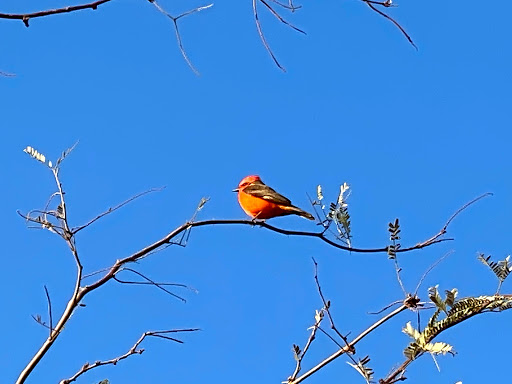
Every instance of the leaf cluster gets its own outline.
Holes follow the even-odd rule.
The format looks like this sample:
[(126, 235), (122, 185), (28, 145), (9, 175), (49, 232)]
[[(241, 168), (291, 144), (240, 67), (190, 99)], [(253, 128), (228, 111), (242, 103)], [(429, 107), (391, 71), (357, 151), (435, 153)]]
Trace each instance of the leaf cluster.
[(390, 239), (392, 243), (388, 247), (387, 254), (388, 252), (388, 258), (393, 260), (396, 259), (396, 253), (400, 248), (401, 244), (397, 241), (400, 240), (400, 234), (401, 230), (400, 227), (399, 220), (397, 217), (394, 222), (388, 224), (388, 230), (390, 234)]
[(350, 194), (349, 190), (350, 188), (347, 183), (343, 183), (340, 187), (340, 191), (336, 200), (336, 202), (329, 203), (329, 208), (326, 212), (323, 200), (324, 198), (321, 185), (317, 185), (317, 201), (313, 202), (313, 205), (320, 205), (325, 218), (322, 223), (326, 231), (333, 222), (336, 228), (336, 237), (340, 240), (344, 241), (348, 246), (351, 246), (351, 240), (352, 236), (351, 231), (351, 222), (350, 215), (348, 211), (348, 207), (347, 200)]
[[(453, 289), (449, 291), (445, 291), (446, 296), (443, 300), (438, 291), (437, 286), (429, 288), (429, 297), (436, 307), (436, 310), (428, 322), (427, 326), (421, 332), (413, 328), (409, 322), (402, 331), (415, 340), (410, 343), (404, 351), (405, 356), (412, 361), (424, 353), (439, 354), (454, 353), (452, 346), (442, 342), (432, 343), (430, 342), (442, 332), (453, 326), (478, 314), (486, 312), (497, 312), (512, 308), (512, 297), (505, 295), (499, 295), (472, 297), (466, 297), (457, 301), (457, 289)], [(441, 312), (445, 314), (444, 318), (440, 319)]]

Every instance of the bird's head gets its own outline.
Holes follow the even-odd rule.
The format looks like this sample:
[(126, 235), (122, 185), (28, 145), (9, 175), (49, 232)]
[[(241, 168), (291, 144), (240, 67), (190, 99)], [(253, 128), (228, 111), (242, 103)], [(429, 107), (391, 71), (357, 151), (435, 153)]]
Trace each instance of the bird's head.
[(256, 175), (251, 175), (246, 177), (241, 180), (238, 186), (238, 188), (234, 189), (233, 192), (238, 192), (238, 191), (243, 189), (256, 181), (261, 181), (260, 177)]

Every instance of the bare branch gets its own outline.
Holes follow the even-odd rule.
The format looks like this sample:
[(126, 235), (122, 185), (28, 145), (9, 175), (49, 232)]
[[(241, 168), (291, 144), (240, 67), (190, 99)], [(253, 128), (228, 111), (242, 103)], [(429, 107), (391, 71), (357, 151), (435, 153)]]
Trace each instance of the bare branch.
[[(387, 247), (370, 249), (364, 249), (344, 246), (325, 237), (323, 233), (288, 230), (272, 226), (264, 221), (246, 220), (206, 220), (194, 222), (186, 222), (161, 239), (141, 250), (125, 258), (116, 261), (105, 275), (95, 282), (83, 288), (80, 293), (78, 298), (81, 299), (89, 292), (101, 286), (110, 280), (119, 270), (125, 264), (137, 261), (149, 253), (154, 251), (165, 245), (172, 243), (177, 236), (185, 233), (192, 228), (197, 227), (216, 225), (242, 225), (259, 226), (284, 235), (293, 236), (314, 237), (319, 239), (334, 247), (352, 252), (365, 253), (372, 253), (387, 252)], [(425, 242), (420, 245), (412, 246), (414, 247), (400, 249), (399, 252), (405, 252), (426, 247), (448, 239), (437, 239), (430, 242)]]
[(365, 330), (344, 347), (340, 349), (299, 377), (293, 380), (288, 380), (287, 384), (297, 384), (303, 381), (326, 365), (328, 364), (342, 355), (347, 353), (354, 349), (355, 345), (361, 340), (381, 325), (397, 315), (408, 308), (407, 305), (403, 304), (392, 312), (380, 319), (372, 325)]
[(177, 16), (173, 16), (162, 8), (155, 0), (147, 0), (155, 6), (157, 10), (172, 20), (174, 26), (176, 37), (180, 51), (184, 59), (189, 67), (196, 75), (200, 75), (199, 71), (195, 68), (188, 56), (184, 48), (182, 41), (181, 35), (178, 28), (178, 20), (183, 17), (187, 16), (193, 13), (196, 13), (201, 11), (212, 7), (213, 3), (209, 4), (205, 6), (201, 6), (185, 12)]
[(13, 19), (22, 20), (26, 27), (30, 26), (29, 25), (29, 20), (33, 18), (41, 17), (63, 13), (67, 13), (81, 10), (85, 9), (89, 9), (96, 10), (99, 5), (100, 5), (108, 2), (112, 0), (99, 0), (90, 3), (79, 5), (47, 10), (30, 13), (20, 14), (12, 14), (0, 13), (0, 19)]
[(390, 16), (378, 9), (375, 5), (381, 5), (386, 7), (390, 7), (391, 5), (391, 1), (379, 2), (372, 1), (366, 0), (361, 0), (364, 2), (373, 10), (379, 14), (392, 22), (402, 33), (416, 50), (418, 50), (418, 48), (415, 44), (412, 39), (401, 25)]
[[(205, 221), (187, 222), (177, 228), (161, 239), (141, 250), (127, 257), (117, 261), (102, 278), (84, 288), (81, 293), (81, 298), (90, 291), (98, 288), (110, 280), (123, 265), (136, 261), (140, 259), (149, 253), (154, 251), (165, 245), (172, 243), (175, 238), (181, 234), (183, 235), (192, 228), (197, 227), (215, 225), (242, 225), (259, 226), (284, 235), (293, 236), (311, 237), (318, 238), (324, 242), (336, 248), (352, 252), (363, 253), (374, 253), (387, 252), (388, 247), (376, 248), (361, 248), (349, 247), (335, 242), (326, 237), (323, 232), (312, 232), (288, 230), (273, 226), (264, 221), (246, 220), (203, 220)], [(397, 252), (406, 252), (427, 247), (440, 242), (446, 241), (451, 239), (440, 239), (439, 237), (446, 232), (446, 223), (442, 230), (435, 236), (428, 240), (410, 247), (398, 249)]]
[(145, 332), (125, 354), (119, 356), (109, 360), (97, 361), (91, 364), (87, 363), (84, 364), (81, 369), (68, 379), (61, 380), (59, 384), (68, 384), (73, 382), (77, 380), (80, 376), (89, 371), (95, 368), (106, 365), (116, 365), (120, 361), (124, 360), (130, 356), (137, 354), (142, 354), (144, 351), (144, 349), (138, 347), (143, 342), (146, 337), (157, 337), (166, 339), (181, 343), (183, 343), (182, 341), (177, 339), (166, 336), (164, 335), (169, 333), (188, 332), (198, 331), (200, 329), (179, 329), (177, 330), (153, 331)]
[(487, 192), (477, 197), (465, 204), (460, 208), (449, 218), (444, 227), (445, 231), (447, 228), (454, 219), (463, 211), (473, 204), (482, 199), (489, 196), (493, 196), (493, 193), (489, 192)]
[(265, 48), (271, 57), (274, 62), (278, 67), (280, 69), (284, 72), (286, 72), (286, 70), (279, 62), (275, 56), (268, 43), (263, 33), (259, 19), (257, 7), (257, 1), (259, 0), (252, 0), (253, 9), (253, 13), (255, 20), (256, 25), (259, 36)]
[[(257, 1), (263, 4), (277, 20), (289, 27), (303, 34), (307, 34), (304, 31), (296, 27), (292, 24), (283, 18), (266, 0), (252, 0), (253, 14), (257, 28), (258, 34), (265, 48), (278, 68), (285, 72), (287, 71), (278, 61), (269, 45), (263, 32), (259, 18), (257, 6)], [(284, 4), (276, 0), (269, 0), (274, 3), (292, 12), (302, 7), (295, 7), (291, 0), (289, 1), (289, 5)]]

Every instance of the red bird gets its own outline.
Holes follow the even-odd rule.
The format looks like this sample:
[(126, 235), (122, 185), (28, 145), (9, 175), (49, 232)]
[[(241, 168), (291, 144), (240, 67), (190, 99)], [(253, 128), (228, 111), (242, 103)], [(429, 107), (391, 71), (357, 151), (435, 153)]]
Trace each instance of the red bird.
[(259, 176), (255, 175), (245, 177), (240, 183), (238, 187), (232, 192), (238, 192), (238, 200), (240, 205), (245, 212), (254, 219), (267, 219), (279, 216), (283, 216), (293, 214), (301, 216), (310, 220), (314, 220), (314, 217), (309, 213), (293, 205), (289, 199), (283, 196), (262, 182)]

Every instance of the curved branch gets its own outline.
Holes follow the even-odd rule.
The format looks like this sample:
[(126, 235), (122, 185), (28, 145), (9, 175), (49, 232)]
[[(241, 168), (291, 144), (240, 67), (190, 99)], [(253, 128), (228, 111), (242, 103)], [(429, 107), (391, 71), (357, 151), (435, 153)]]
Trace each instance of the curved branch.
[[(316, 238), (336, 248), (357, 253), (383, 253), (388, 251), (388, 247), (374, 248), (361, 248), (349, 247), (335, 242), (326, 237), (324, 232), (313, 232), (289, 230), (273, 226), (264, 221), (248, 220), (229, 220), (212, 219), (194, 222), (186, 222), (161, 239), (139, 251), (127, 257), (117, 260), (115, 264), (110, 268), (106, 274), (95, 282), (82, 288), (77, 299), (80, 300), (89, 292), (98, 288), (106, 283), (113, 278), (123, 265), (136, 261), (163, 246), (168, 244), (172, 244), (175, 237), (195, 227), (215, 225), (243, 225), (258, 226), (284, 235), (293, 236), (311, 237)], [(455, 216), (459, 214), (469, 206), (489, 194), (485, 194), (468, 203), (456, 212), (436, 235), (425, 241), (406, 248), (402, 248), (396, 251), (401, 253), (424, 248), (440, 242), (452, 240), (440, 238), (447, 232), (447, 228)]]
[(402, 33), (413, 47), (417, 50), (418, 50), (418, 48), (415, 44), (412, 39), (403, 27), (395, 20), (390, 16), (375, 7), (375, 5), (380, 5), (386, 7), (391, 7), (392, 5), (391, 1), (387, 0), (387, 1), (382, 2), (367, 0), (361, 0), (364, 2), (374, 11), (376, 12), (393, 23)]
[[(273, 226), (263, 221), (245, 220), (228, 220), (213, 219), (194, 222), (187, 222), (178, 227), (160, 240), (129, 256), (118, 260), (116, 262), (102, 278), (87, 286), (83, 287), (78, 298), (80, 300), (89, 292), (100, 287), (114, 277), (121, 267), (128, 263), (134, 262), (162, 246), (171, 243), (175, 237), (192, 228), (197, 227), (216, 225), (243, 225), (258, 226), (284, 235), (293, 236), (311, 237), (318, 238), (324, 242), (336, 248), (352, 252), (361, 253), (382, 253), (387, 252), (387, 247), (377, 248), (359, 248), (349, 247), (335, 242), (325, 237), (324, 232), (313, 232), (289, 230)], [(423, 242), (410, 247), (398, 250), (398, 252), (406, 252), (427, 247), (431, 245), (452, 239), (441, 239), (436, 237), (428, 241)]]
[(83, 268), (75, 244), (73, 234), (68, 224), (67, 215), (67, 210), (65, 202), (64, 194), (58, 174), (58, 168), (51, 168), (58, 190), (60, 198), (60, 202), (59, 206), (61, 210), (61, 214), (60, 219), (62, 227), (62, 233), (58, 233), (66, 242), (74, 258), (77, 269), (76, 273), (77, 275), (73, 292), (68, 302), (64, 311), (52, 332), (50, 328), (50, 335), (45, 341), (29, 362), (24, 368), (16, 381), (16, 384), (23, 384), (28, 377), (40, 361), (46, 354), (58, 337), (60, 333), (64, 328), (73, 313), (74, 309), (79, 305), (81, 299), (79, 295), (82, 289), (80, 285)]

